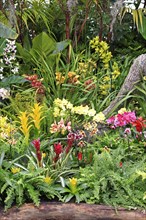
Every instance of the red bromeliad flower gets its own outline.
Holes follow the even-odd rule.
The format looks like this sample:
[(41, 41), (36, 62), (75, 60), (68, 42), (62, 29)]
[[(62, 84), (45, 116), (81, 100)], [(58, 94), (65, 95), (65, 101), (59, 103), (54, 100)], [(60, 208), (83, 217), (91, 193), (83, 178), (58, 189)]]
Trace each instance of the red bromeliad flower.
[(54, 151), (56, 154), (56, 155), (53, 159), (55, 163), (58, 161), (60, 155), (63, 151), (63, 149), (61, 143), (54, 143)]
[(69, 153), (69, 152), (73, 145), (74, 141), (74, 139), (68, 139), (67, 141), (66, 154)]
[(32, 143), (36, 150), (36, 155), (39, 162), (40, 167), (41, 166), (42, 154), (40, 150), (40, 139), (35, 139), (37, 140), (33, 140)]
[(60, 155), (62, 153), (63, 149), (61, 143), (55, 143), (54, 146), (54, 152), (57, 154), (55, 155)]
[(79, 161), (81, 161), (83, 156), (82, 152), (78, 152), (78, 155), (77, 156)]
[(141, 117), (140, 117), (137, 119), (133, 122), (132, 121), (132, 125), (136, 127), (136, 129), (138, 132), (142, 132), (143, 128), (146, 128), (146, 123), (145, 125), (146, 120), (145, 120)]
[(35, 139), (37, 140), (33, 140), (32, 142), (33, 146), (37, 149), (35, 150), (38, 151), (40, 150), (40, 139)]

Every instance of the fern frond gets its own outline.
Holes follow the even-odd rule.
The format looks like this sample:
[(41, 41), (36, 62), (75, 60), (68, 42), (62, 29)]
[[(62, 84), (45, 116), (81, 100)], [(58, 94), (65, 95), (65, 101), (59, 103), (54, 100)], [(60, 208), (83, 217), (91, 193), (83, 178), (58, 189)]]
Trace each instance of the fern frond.
[(18, 184), (16, 191), (16, 202), (19, 206), (23, 204), (24, 202), (24, 189), (22, 184)]
[(29, 197), (33, 202), (36, 206), (39, 206), (40, 202), (40, 197), (39, 199), (40, 194), (38, 190), (37, 190), (31, 185), (27, 183), (25, 187), (26, 187)]
[(5, 211), (7, 211), (12, 205), (15, 199), (15, 189), (11, 187), (12, 188), (8, 188), (7, 193), (7, 195), (4, 202), (5, 204)]

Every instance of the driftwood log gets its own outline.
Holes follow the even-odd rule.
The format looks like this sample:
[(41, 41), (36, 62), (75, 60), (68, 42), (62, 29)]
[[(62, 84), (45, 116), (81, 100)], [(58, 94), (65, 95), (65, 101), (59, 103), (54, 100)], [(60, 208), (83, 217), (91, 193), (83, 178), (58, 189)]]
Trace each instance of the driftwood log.
[(146, 220), (146, 215), (144, 212), (140, 211), (129, 211), (123, 208), (119, 208), (117, 211), (112, 207), (100, 205), (91, 205), (82, 203), (78, 204), (72, 203), (70, 203), (42, 202), (39, 207), (36, 207), (32, 204), (25, 204), (19, 208), (15, 207), (14, 207), (10, 209), (5, 213), (4, 214), (2, 210), (0, 210), (0, 220), (97, 220), (129, 220)]
[(143, 55), (138, 56), (134, 61), (131, 67), (130, 68), (129, 72), (120, 90), (115, 98), (110, 104), (103, 112), (105, 115), (105, 116), (109, 115), (111, 111), (115, 110), (118, 106), (117, 105), (129, 92), (133, 90), (135, 85), (139, 82), (141, 81), (141, 77), (144, 76), (146, 76), (146, 54), (141, 54)]

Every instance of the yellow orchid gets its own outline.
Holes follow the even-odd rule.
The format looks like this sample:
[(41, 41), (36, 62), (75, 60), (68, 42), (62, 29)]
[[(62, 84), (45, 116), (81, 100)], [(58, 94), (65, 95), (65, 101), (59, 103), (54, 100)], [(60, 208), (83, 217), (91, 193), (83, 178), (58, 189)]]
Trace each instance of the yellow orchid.
[(55, 73), (56, 77), (57, 84), (61, 84), (64, 83), (65, 79), (64, 75), (63, 77), (62, 74), (63, 73), (57, 72)]
[(105, 119), (105, 115), (101, 112), (100, 112), (93, 117), (93, 121), (99, 122), (103, 122)]

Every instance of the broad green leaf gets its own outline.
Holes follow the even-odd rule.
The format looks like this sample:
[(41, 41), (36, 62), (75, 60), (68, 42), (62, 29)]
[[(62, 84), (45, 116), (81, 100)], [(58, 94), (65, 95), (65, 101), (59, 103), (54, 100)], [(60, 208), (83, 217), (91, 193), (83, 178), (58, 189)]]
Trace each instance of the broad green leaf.
[(0, 40), (0, 57), (3, 53), (3, 49), (5, 48), (6, 44), (6, 39), (2, 38)]
[(2, 38), (15, 39), (18, 37), (18, 33), (17, 35), (16, 31), (5, 25), (0, 22), (0, 37)]
[(17, 49), (18, 52), (21, 57), (24, 61), (25, 62), (30, 62), (31, 60), (31, 56), (29, 52), (29, 51), (22, 47), (23, 46), (19, 43), (16, 43)]
[(140, 25), (138, 26), (138, 30), (144, 39), (146, 40), (146, 18), (143, 14), (142, 17), (142, 26)]
[(32, 44), (33, 44), (32, 47), (32, 51), (35, 51), (33, 52), (38, 51), (40, 53), (45, 54), (46, 56), (52, 52), (56, 48), (56, 44), (55, 40), (54, 40), (50, 37), (44, 32), (42, 32), (42, 33), (38, 35), (33, 39)]
[(8, 86), (12, 84), (20, 84), (28, 81), (23, 77), (21, 76), (16, 76), (14, 75), (3, 79), (0, 84), (0, 86), (4, 87)]
[(53, 50), (53, 54), (57, 54), (61, 52), (69, 45), (71, 41), (69, 40), (63, 40), (65, 41), (58, 42), (56, 43), (56, 47), (54, 51)]
[(2, 152), (0, 158), (0, 166), (2, 166), (2, 164), (5, 154), (5, 152)]

